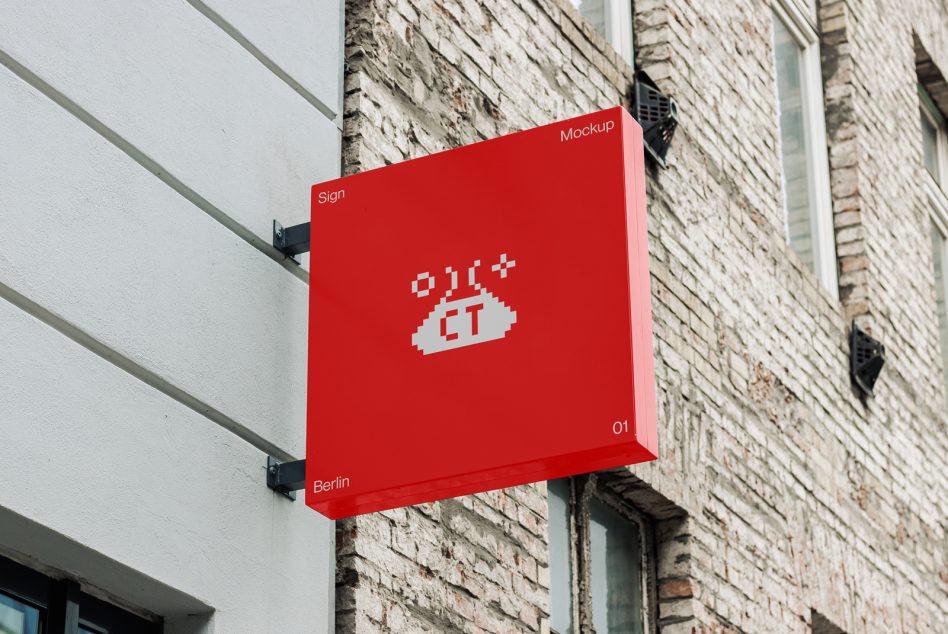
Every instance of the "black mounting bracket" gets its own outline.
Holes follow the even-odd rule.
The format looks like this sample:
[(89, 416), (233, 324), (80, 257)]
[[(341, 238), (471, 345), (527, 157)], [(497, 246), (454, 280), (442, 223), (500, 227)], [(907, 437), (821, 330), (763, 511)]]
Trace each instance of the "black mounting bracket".
[(885, 348), (883, 344), (872, 337), (858, 326), (854, 319), (850, 335), (851, 371), (851, 377), (864, 396), (873, 396), (873, 388), (885, 362)]
[(298, 255), (310, 251), (310, 222), (300, 224), (287, 227), (283, 227), (277, 220), (273, 220), (273, 237), (272, 244), (278, 250), (293, 259), (298, 263), (300, 262)]
[(305, 459), (282, 463), (271, 456), (267, 456), (267, 474), (266, 481), (267, 487), (283, 495), (292, 500), (296, 499), (295, 491), (305, 489)]

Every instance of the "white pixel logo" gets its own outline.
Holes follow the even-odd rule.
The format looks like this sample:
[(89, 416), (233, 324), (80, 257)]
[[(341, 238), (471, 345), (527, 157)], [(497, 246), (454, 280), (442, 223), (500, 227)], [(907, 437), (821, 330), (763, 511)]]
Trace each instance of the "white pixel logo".
[[(481, 264), (481, 260), (475, 260), (472, 266), (468, 268), (468, 285), (477, 293), (469, 297), (448, 301), (458, 288), (458, 273), (450, 266), (444, 269), (450, 280), (450, 287), (412, 336), (412, 344), (426, 355), (503, 338), (516, 322), (516, 313), (476, 281), (476, 270)], [(417, 275), (411, 284), (413, 294), (420, 298), (427, 297), (436, 287), (435, 277), (425, 272)], [(516, 260), (508, 260), (507, 253), (502, 253), (498, 263), (491, 266), (491, 270), (506, 279), (510, 270), (516, 266)]]

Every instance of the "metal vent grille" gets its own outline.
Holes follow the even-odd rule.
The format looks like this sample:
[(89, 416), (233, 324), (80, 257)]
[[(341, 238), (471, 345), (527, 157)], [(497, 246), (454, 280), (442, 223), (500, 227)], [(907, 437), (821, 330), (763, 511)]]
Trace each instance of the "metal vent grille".
[(638, 71), (633, 89), (631, 113), (643, 128), (643, 135), (646, 149), (650, 156), (662, 167), (667, 167), (666, 156), (678, 122), (677, 104), (673, 99), (663, 94), (644, 72)]
[(873, 338), (863, 330), (853, 320), (850, 338), (851, 354), (851, 377), (864, 395), (872, 396), (874, 386), (885, 362), (885, 346)]

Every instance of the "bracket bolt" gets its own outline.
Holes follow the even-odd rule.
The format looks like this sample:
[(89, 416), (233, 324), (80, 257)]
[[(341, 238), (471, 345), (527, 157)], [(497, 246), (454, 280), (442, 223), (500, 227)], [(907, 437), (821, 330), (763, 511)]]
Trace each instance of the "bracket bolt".
[(277, 228), (275, 233), (277, 237), (282, 237), (283, 233), (283, 232), (282, 228)]

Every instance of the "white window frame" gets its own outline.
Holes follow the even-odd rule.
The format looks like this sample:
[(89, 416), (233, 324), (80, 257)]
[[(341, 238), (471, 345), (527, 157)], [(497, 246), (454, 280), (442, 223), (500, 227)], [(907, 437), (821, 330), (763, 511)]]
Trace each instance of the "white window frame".
[[(940, 246), (941, 250), (942, 276), (942, 282), (944, 297), (948, 299), (948, 268), (945, 267), (948, 263), (948, 202), (943, 193), (939, 192), (940, 200), (936, 201), (931, 199), (930, 216), (933, 227), (941, 236)], [(936, 305), (936, 322), (938, 334), (938, 343), (942, 358), (943, 384), (946, 397), (948, 397), (948, 350), (944, 350), (941, 338), (941, 317), (938, 313)], [(936, 278), (935, 283), (939, 283)]]
[[(944, 239), (948, 242), (948, 199), (940, 189), (933, 181), (926, 179), (926, 192), (929, 198), (929, 214), (932, 222), (941, 234)], [(948, 264), (948, 260), (943, 260), (944, 264)]]
[[(831, 296), (838, 299), (838, 272), (828, 158), (819, 43), (819, 35), (815, 26), (816, 14), (814, 3), (810, 0), (805, 3), (806, 11), (795, 0), (776, 0), (770, 4), (773, 11), (783, 22), (802, 49), (802, 74), (801, 83), (804, 105), (804, 128), (806, 132), (807, 162), (813, 243), (815, 273)], [(775, 83), (775, 99), (779, 100)], [(778, 107), (778, 130), (780, 124)]]
[[(932, 110), (937, 108), (923, 86), (919, 83), (918, 88), (920, 103), (919, 107), (921, 113), (936, 131), (936, 146), (937, 174), (932, 175), (925, 165), (925, 171), (928, 177), (925, 181), (928, 196), (939, 199), (936, 205), (945, 199), (944, 191), (948, 182), (948, 132), (946, 132), (946, 124), (940, 113), (936, 114)], [(924, 153), (922, 155), (924, 164)]]
[[(920, 83), (918, 87), (921, 116), (925, 117), (936, 131), (936, 148), (937, 173), (933, 175), (924, 163), (924, 147), (919, 154), (924, 174), (923, 187), (929, 201), (929, 214), (931, 222), (942, 237), (941, 244), (942, 280), (944, 295), (948, 299), (948, 237), (948, 197), (945, 193), (945, 189), (948, 184), (948, 127), (940, 113), (937, 114), (931, 111), (937, 107)], [(948, 350), (941, 350), (944, 377), (943, 382), (946, 386), (946, 395), (948, 395)], [(942, 324), (938, 323), (939, 337), (939, 348), (942, 344), (940, 334)], [(940, 318), (936, 312), (936, 318)]]

